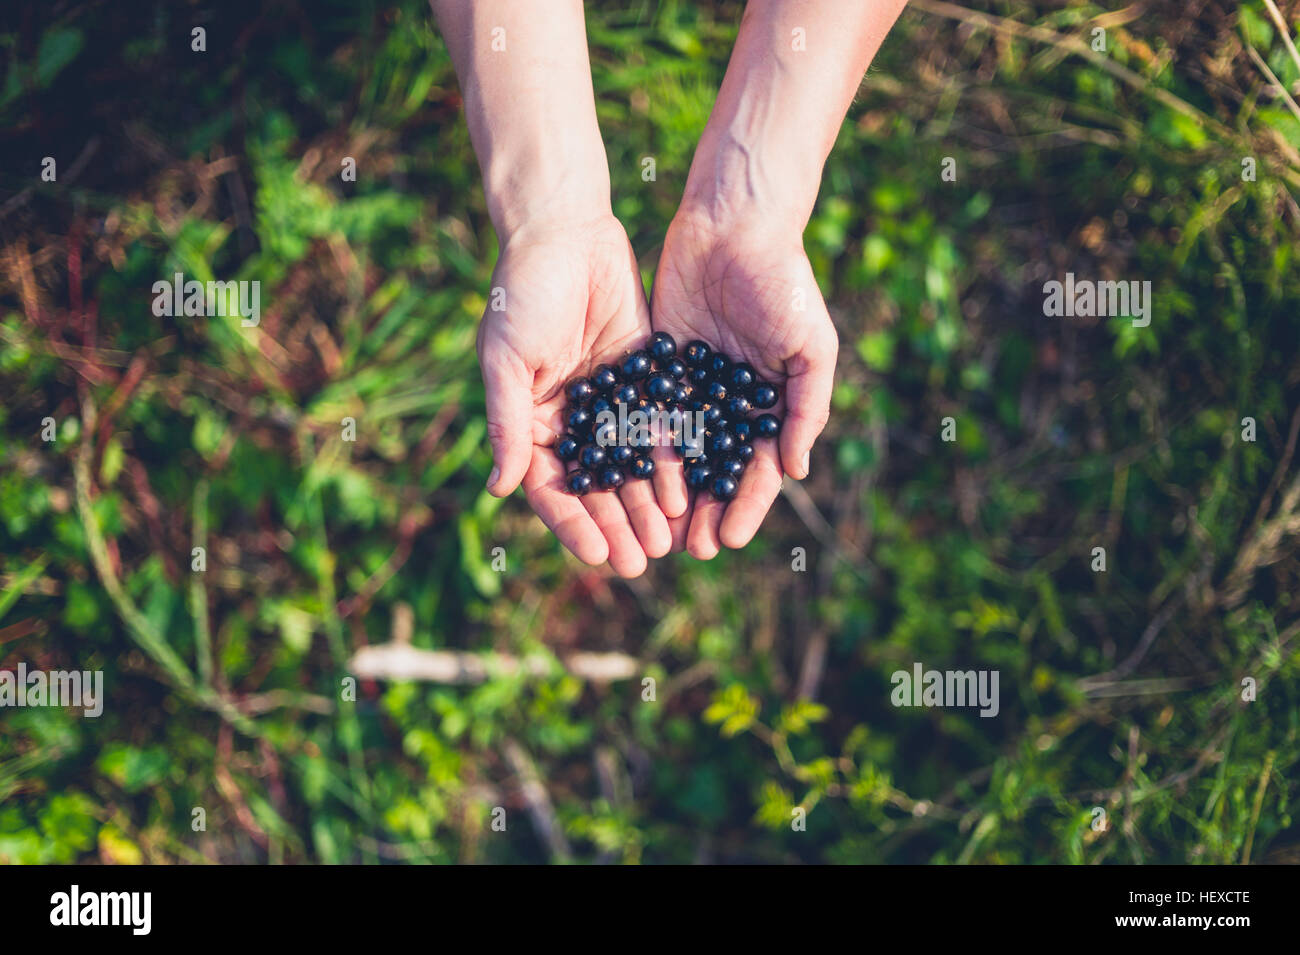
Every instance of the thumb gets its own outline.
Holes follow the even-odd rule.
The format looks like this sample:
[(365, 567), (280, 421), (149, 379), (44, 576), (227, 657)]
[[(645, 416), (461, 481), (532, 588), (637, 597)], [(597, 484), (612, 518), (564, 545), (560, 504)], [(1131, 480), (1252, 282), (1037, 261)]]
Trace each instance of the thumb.
[(808, 476), (811, 447), (828, 421), (838, 346), (832, 331), (830, 341), (814, 345), (791, 361), (792, 368), (786, 383), (785, 418), (780, 438), (782, 470), (800, 481)]
[(533, 448), (532, 424), (534, 413), (532, 390), (534, 373), (520, 362), (503, 360), (496, 356), (484, 355), (482, 369), (486, 393), (487, 434), (492, 450), (494, 466), (487, 482), (489, 492), (498, 497), (505, 497), (514, 491), (522, 481), (530, 464)]

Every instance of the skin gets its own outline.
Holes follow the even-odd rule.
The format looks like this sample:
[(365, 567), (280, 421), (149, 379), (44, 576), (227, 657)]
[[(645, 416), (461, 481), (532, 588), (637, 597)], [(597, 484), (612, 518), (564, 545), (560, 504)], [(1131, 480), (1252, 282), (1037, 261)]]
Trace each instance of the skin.
[[(836, 3), (807, 0), (750, 0), (717, 101), (694, 157), (681, 205), (667, 233), (649, 307), (626, 233), (611, 213), (608, 167), (596, 120), (580, 0), (549, 0), (541, 17), (538, 4), (497, 0), (430, 0), (462, 84), (467, 122), (483, 174), (487, 204), (502, 247), (492, 285), (505, 291), (505, 309), (485, 312), (478, 339), (494, 465), (487, 488), (501, 497), (521, 486), (539, 517), (578, 558), (630, 578), (644, 572), (649, 560), (683, 548), (702, 560), (750, 541), (777, 496), (785, 474), (800, 480), (808, 475), (811, 448), (827, 421), (838, 341), (801, 243), (825, 162), (859, 81), (906, 0)], [(753, 366), (783, 394), (774, 412), (785, 420), (777, 441), (761, 441), (736, 498), (728, 505), (687, 493), (680, 463), (670, 448), (657, 449), (654, 482), (630, 481), (619, 491), (576, 498), (563, 491), (563, 466), (549, 449), (559, 431), (565, 381), (644, 343), (653, 329), (668, 331), (682, 345), (696, 337)]]

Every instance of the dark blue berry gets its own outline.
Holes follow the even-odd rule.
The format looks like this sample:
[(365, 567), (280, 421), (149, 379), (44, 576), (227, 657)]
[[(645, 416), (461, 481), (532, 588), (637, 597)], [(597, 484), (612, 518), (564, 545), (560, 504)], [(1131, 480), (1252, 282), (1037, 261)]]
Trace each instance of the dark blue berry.
[(720, 459), (715, 467), (716, 471), (720, 474), (724, 474), (732, 477), (738, 480), (745, 470), (746, 466), (737, 455), (731, 454)]
[(582, 468), (592, 471), (596, 470), (607, 462), (607, 451), (598, 444), (590, 444), (582, 447), (579, 456), (579, 462)]
[(558, 439), (555, 445), (555, 451), (560, 460), (566, 462), (571, 461), (577, 458), (580, 448), (580, 442), (576, 437), (570, 434), (565, 434)]
[(756, 453), (753, 444), (738, 444), (733, 451), (734, 455), (739, 458), (743, 464), (748, 465), (753, 459)]
[(569, 473), (566, 478), (566, 486), (569, 492), (578, 496), (584, 495), (590, 491), (594, 483), (592, 475), (586, 469), (578, 469)]
[(712, 455), (724, 455), (732, 451), (737, 443), (732, 434), (723, 430), (711, 433), (706, 445), (707, 451)]
[(731, 426), (730, 430), (739, 443), (748, 443), (752, 437), (752, 423), (748, 420), (737, 420)]
[(765, 413), (754, 419), (754, 431), (756, 436), (762, 438), (772, 438), (777, 436), (780, 431), (780, 420), (774, 415), (769, 413)]
[(603, 412), (610, 411), (614, 411), (614, 406), (610, 400), (605, 395), (601, 394), (591, 402), (590, 408), (594, 415), (598, 416)]
[(690, 400), (693, 393), (693, 388), (688, 384), (680, 381), (675, 384), (673, 396), (671, 400), (678, 404), (686, 404)]
[(694, 460), (700, 460), (704, 453), (705, 449), (705, 444), (703, 440), (699, 435), (690, 440), (683, 439), (675, 444), (675, 450), (679, 458)]
[(720, 381), (714, 380), (709, 383), (706, 391), (707, 399), (711, 402), (720, 404), (726, 401), (728, 396), (728, 392), (726, 386)]
[(647, 412), (653, 409), (657, 409), (657, 403), (646, 398), (639, 398), (629, 405), (629, 413), (633, 411), (638, 411)]
[(712, 481), (710, 487), (711, 494), (716, 500), (729, 501), (737, 495), (739, 485), (735, 478), (726, 474), (717, 474)]
[(639, 398), (638, 390), (636, 386), (632, 384), (617, 386), (613, 393), (613, 400), (615, 404), (625, 404), (630, 405), (636, 402)]
[(672, 397), (676, 390), (677, 383), (672, 377), (665, 373), (658, 373), (647, 379), (645, 387), (645, 393), (648, 398), (657, 401), (665, 401)]
[(751, 401), (743, 395), (733, 395), (727, 402), (726, 408), (728, 414), (737, 419), (741, 419), (748, 415), (753, 409)]
[(634, 457), (631, 463), (631, 477), (638, 479), (645, 479), (649, 478), (654, 474), (655, 466), (653, 459), (648, 456), (643, 455), (639, 455)]
[(571, 380), (566, 387), (566, 394), (570, 402), (577, 404), (585, 402), (594, 397), (596, 393), (596, 388), (587, 378), (579, 377)]
[(724, 381), (729, 375), (732, 365), (731, 360), (723, 354), (714, 352), (707, 365), (713, 378), (720, 381)]
[(629, 464), (635, 456), (634, 449), (627, 445), (617, 445), (608, 449), (608, 459), (612, 464), (621, 466)]
[(651, 357), (645, 350), (637, 350), (626, 356), (622, 362), (621, 369), (623, 375), (627, 380), (637, 381), (647, 376), (651, 370)]
[(610, 392), (619, 384), (620, 380), (618, 373), (614, 367), (608, 364), (600, 364), (595, 370), (590, 381), (599, 392)]
[(727, 380), (731, 388), (736, 392), (744, 394), (749, 392), (758, 380), (752, 365), (742, 362), (733, 366)]
[(706, 368), (698, 367), (689, 370), (687, 374), (686, 379), (695, 389), (706, 389), (711, 380), (709, 372)]
[(665, 332), (657, 332), (652, 335), (649, 344), (648, 349), (652, 357), (662, 362), (666, 362), (676, 355), (677, 346), (672, 336)]
[(679, 380), (683, 378), (687, 372), (687, 365), (679, 358), (673, 357), (663, 365), (663, 370), (673, 378)]
[(609, 490), (617, 489), (625, 483), (626, 477), (622, 469), (615, 466), (607, 466), (600, 471), (598, 478), (599, 485), (602, 489)]
[(612, 421), (608, 421), (603, 424), (597, 423), (593, 430), (592, 444), (593, 443), (601, 447), (608, 447), (616, 443), (618, 438), (618, 426)]
[(754, 406), (760, 409), (768, 409), (774, 406), (779, 398), (776, 389), (772, 385), (765, 383), (759, 383), (754, 387), (752, 399)]
[(570, 432), (577, 434), (583, 434), (590, 431), (594, 422), (594, 413), (587, 407), (580, 406), (571, 409), (566, 420)]
[(703, 490), (707, 488), (713, 476), (713, 470), (709, 465), (700, 463), (689, 464), (685, 469), (685, 477), (688, 487), (695, 490)]
[(705, 342), (698, 340), (693, 340), (686, 345), (684, 352), (684, 358), (687, 365), (692, 368), (698, 368), (706, 365), (713, 351)]
[(718, 405), (708, 402), (701, 402), (696, 410), (703, 416), (702, 420), (706, 428), (710, 428), (723, 418), (723, 409)]

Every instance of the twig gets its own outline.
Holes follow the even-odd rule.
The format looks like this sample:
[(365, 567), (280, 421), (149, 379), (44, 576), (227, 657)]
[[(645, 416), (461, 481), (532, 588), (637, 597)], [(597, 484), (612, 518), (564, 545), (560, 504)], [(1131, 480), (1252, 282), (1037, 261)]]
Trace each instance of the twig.
[(531, 758), (516, 740), (508, 738), (503, 745), (504, 756), (519, 780), (521, 794), (528, 807), (533, 824), (539, 838), (548, 848), (553, 859), (567, 863), (571, 858), (571, 849), (558, 821), (548, 793)]

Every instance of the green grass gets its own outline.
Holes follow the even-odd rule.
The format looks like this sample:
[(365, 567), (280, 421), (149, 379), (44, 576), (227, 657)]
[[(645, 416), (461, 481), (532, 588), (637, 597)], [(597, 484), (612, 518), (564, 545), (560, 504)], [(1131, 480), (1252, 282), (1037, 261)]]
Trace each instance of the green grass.
[[(569, 559), (518, 497), (501, 504), (481, 490), (490, 465), (473, 341), (496, 251), (449, 61), (424, 5), (319, 4), (310, 16), (238, 2), (207, 10), (208, 53), (189, 51), (190, 16), (158, 2), (143, 16), (96, 4), (74, 4), (56, 20), (4, 31), (3, 152), (0, 293), (0, 667), (103, 668), (108, 699), (98, 720), (57, 708), (0, 709), (0, 861), (415, 861), (1194, 862), (1293, 861), (1298, 702), (1300, 327), (1300, 124), (1243, 46), (1293, 89), (1300, 74), (1260, 2), (1152, 14), (1108, 28), (1106, 53), (1090, 56), (1092, 4), (991, 3), (992, 21), (924, 1), (907, 10), (864, 83), (827, 168), (806, 244), (842, 338), (833, 413), (807, 482), (783, 496), (753, 544), (703, 565), (677, 555), (630, 584)], [(593, 68), (615, 202), (649, 278), (735, 34), (738, 3), (588, 5)], [(536, 672), (496, 667), (476, 686), (348, 681), (351, 655), (404, 629), (418, 648), (539, 658)], [(174, 274), (262, 281), (262, 323), (152, 316), (150, 287)], [(1044, 318), (1042, 283), (1065, 274), (1152, 282), (1152, 322)], [(892, 707), (892, 673), (924, 667), (1000, 671), (1001, 713)], [(575, 651), (627, 653), (643, 675), (605, 685), (572, 676), (563, 661)], [(558, 820), (549, 840), (535, 828), (523, 779), (535, 773)], [(38, 181), (45, 155), (58, 159), (59, 181)], [(357, 159), (357, 182), (340, 181), (341, 157)]]

